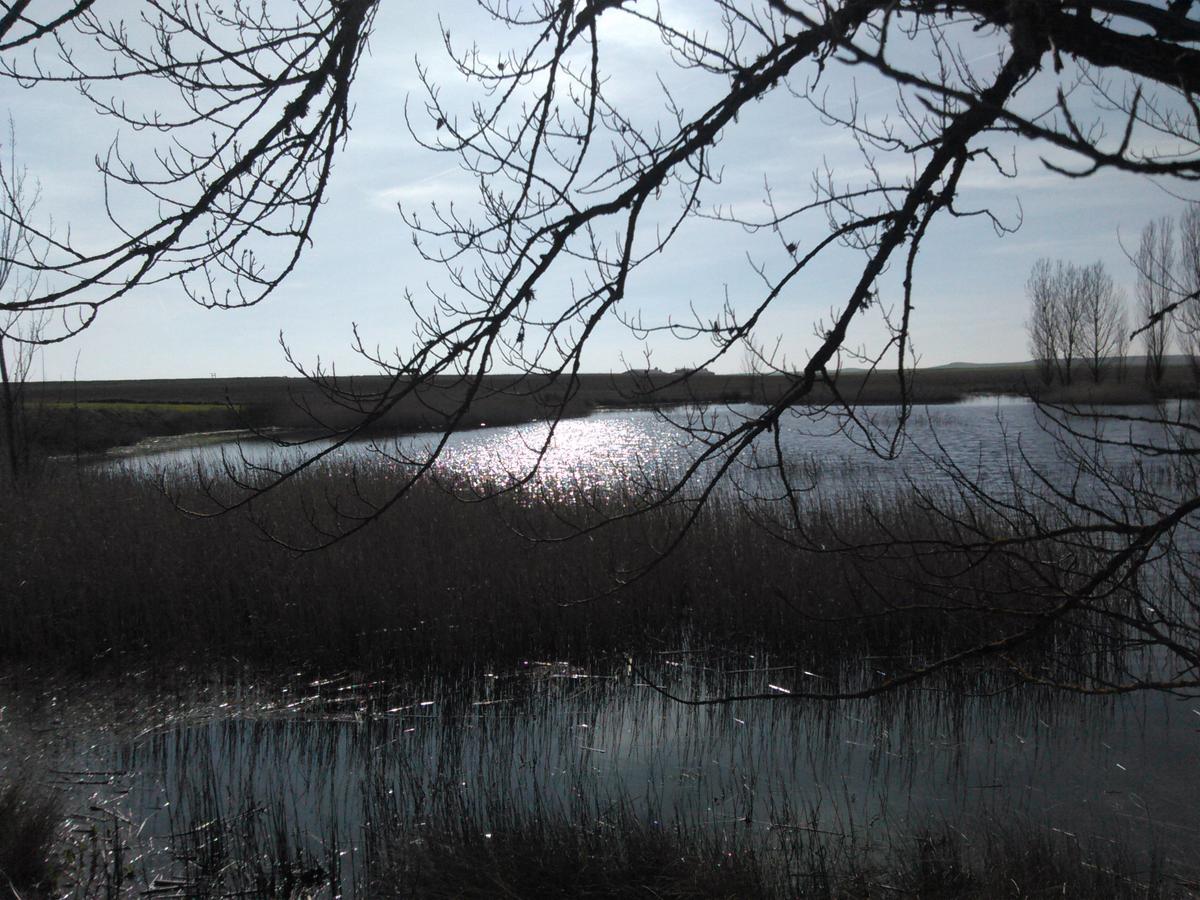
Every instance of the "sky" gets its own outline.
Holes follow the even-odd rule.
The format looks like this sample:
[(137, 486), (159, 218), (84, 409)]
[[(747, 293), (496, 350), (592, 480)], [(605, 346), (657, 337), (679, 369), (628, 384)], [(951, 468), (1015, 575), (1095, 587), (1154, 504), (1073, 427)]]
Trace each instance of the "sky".
[[(372, 371), (351, 349), (355, 325), (369, 347), (406, 349), (412, 342), (413, 317), (404, 298), (410, 289), (419, 305), (432, 303), (427, 287), (446, 288), (445, 272), (419, 258), (396, 204), (417, 211), (432, 201), (470, 204), (477, 195), (477, 181), (453, 157), (420, 148), (404, 126), (405, 101), (431, 137), (433, 125), (420, 119), (424, 100), (415, 61), (430, 65), (449, 102), (467, 103), (471, 96), (445, 60), (442, 25), (495, 55), (521, 42), (464, 2), (421, 4), (384, 0), (354, 87), (352, 131), (339, 159), (308, 250), (283, 287), (257, 307), (232, 311), (200, 309), (172, 285), (149, 286), (105, 308), (92, 326), (71, 340), (45, 349), (33, 373), (48, 380), (250, 376), (291, 374), (280, 340), (306, 365), (335, 363), (344, 374)], [(1140, 228), (1154, 216), (1178, 214), (1184, 201), (1151, 181), (1108, 173), (1076, 181), (1049, 172), (1038, 159), (1048, 148), (1025, 146), (1015, 150), (1019, 175), (1012, 180), (982, 171), (967, 176), (961, 196), (964, 207), (987, 207), (1019, 230), (999, 237), (985, 218), (940, 218), (918, 260), (912, 338), (921, 365), (1026, 359), (1024, 277), (1042, 255), (1086, 264), (1100, 258), (1130, 295), (1134, 273), (1123, 248), (1134, 248)], [(94, 162), (120, 130), (67, 88), (25, 90), (0, 80), (0, 108), (13, 118), (16, 159), (40, 185), (38, 212), (85, 243), (104, 239), (103, 186)], [(862, 177), (863, 161), (846, 129), (823, 123), (806, 104), (783, 93), (749, 110), (727, 133), (713, 158), (722, 180), (704, 195), (705, 209), (726, 204), (753, 216), (762, 213), (765, 179), (778, 199), (806, 199), (814, 170), (829, 165), (851, 182)], [(649, 324), (713, 317), (726, 300), (743, 313), (762, 292), (752, 263), (780, 269), (779, 241), (726, 224), (719, 227), (697, 224), (682, 232), (671, 253), (637, 273), (622, 311)], [(660, 76), (691, 113), (703, 108), (706, 88), (675, 68), (652, 32), (629, 19), (606, 15), (602, 37), (610, 96), (642, 121), (664, 117)], [(755, 335), (790, 364), (801, 365), (814, 345), (814, 327), (846, 294), (862, 258), (843, 251), (817, 266), (774, 304)], [(649, 363), (667, 369), (694, 364), (709, 353), (708, 343), (646, 338), (613, 323), (597, 332), (583, 368), (604, 373)], [(832, 66), (824, 82), (832, 103), (844, 106), (854, 86), (864, 111), (895, 117), (893, 92), (859, 73)], [(847, 345), (878, 348), (885, 332), (877, 315), (860, 319)], [(663, 11), (688, 18), (700, 6), (695, 0), (673, 0)], [(802, 246), (820, 236), (820, 217), (792, 235)], [(725, 372), (745, 369), (747, 357), (733, 353), (715, 367)], [(884, 281), (884, 307), (898, 298), (895, 270)], [(984, 66), (995, 50), (984, 43), (977, 49)], [(888, 158), (882, 164), (903, 170), (905, 160)]]

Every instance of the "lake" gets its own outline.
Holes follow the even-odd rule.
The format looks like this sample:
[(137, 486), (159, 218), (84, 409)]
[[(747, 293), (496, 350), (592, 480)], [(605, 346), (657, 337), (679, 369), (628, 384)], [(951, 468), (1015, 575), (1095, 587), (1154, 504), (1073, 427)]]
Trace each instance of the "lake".
[[(834, 415), (787, 414), (779, 441), (788, 461), (809, 471), (806, 464), (815, 462), (825, 487), (864, 480), (894, 485), (910, 478), (926, 484), (945, 479), (946, 460), (987, 484), (1004, 480), (1010, 469), (1031, 465), (1056, 477), (1072, 476), (1075, 470), (1056, 429), (1031, 401), (1016, 398), (982, 397), (961, 403), (914, 408), (893, 460), (887, 454), (898, 416), (892, 407), (866, 408), (861, 412), (870, 419), (857, 427)], [(646, 480), (656, 481), (682, 473), (708, 440), (760, 411), (761, 407), (738, 405), (701, 410), (607, 410), (558, 422), (548, 444), (549, 424), (538, 422), (517, 426), (472, 428), (450, 435), (440, 456), (439, 469), (465, 475), (479, 483), (505, 484), (537, 468), (535, 480), (553, 486), (613, 487)], [(144, 472), (187, 471), (197, 466), (257, 464), (280, 466), (326, 444), (317, 440), (306, 448), (282, 448), (268, 440), (210, 443), (200, 447), (177, 446), (184, 438), (150, 439), (108, 465), (125, 465)], [(395, 440), (354, 440), (338, 451), (338, 458), (370, 458), (385, 454), (405, 460), (419, 459), (436, 446), (441, 434), (414, 434)], [(775, 455), (770, 434), (761, 436), (730, 474), (735, 481), (755, 483), (771, 478)], [(1157, 427), (1143, 423), (1103, 422), (1098, 427), (1110, 436), (1148, 438), (1158, 435)], [(1111, 407), (1101, 412), (1152, 418), (1160, 412), (1152, 407)], [(1168, 403), (1166, 414), (1186, 418), (1196, 415), (1190, 401)], [(1128, 462), (1132, 455), (1119, 448), (1110, 453), (1114, 465)]]

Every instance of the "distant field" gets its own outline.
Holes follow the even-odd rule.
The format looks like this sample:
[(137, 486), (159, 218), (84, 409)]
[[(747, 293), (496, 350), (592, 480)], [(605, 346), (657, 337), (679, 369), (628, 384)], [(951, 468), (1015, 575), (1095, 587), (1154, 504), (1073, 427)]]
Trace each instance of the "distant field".
[[(341, 379), (337, 386), (345, 394), (331, 397), (314, 384), (299, 378), (174, 379), (123, 381), (41, 382), (27, 384), (27, 397), (35, 419), (34, 442), (50, 452), (93, 452), (133, 443), (145, 437), (251, 427), (302, 430), (346, 429), (355, 425), (393, 386), (387, 378), (362, 376)], [(794, 381), (788, 376), (655, 373), (583, 374), (572, 384), (539, 376), (487, 376), (469, 412), (456, 423), (460, 428), (527, 422), (555, 415), (582, 415), (598, 408), (772, 402), (784, 394)], [(1042, 387), (1031, 363), (940, 366), (908, 372), (909, 399), (918, 404), (954, 403), (975, 395), (1039, 395), (1045, 399), (1060, 402), (1141, 403), (1164, 397), (1196, 396), (1197, 385), (1191, 369), (1179, 360), (1169, 367), (1163, 383), (1152, 390), (1140, 377), (1140, 367), (1131, 364), (1126, 379), (1109, 378), (1097, 386), (1080, 381), (1069, 389)], [(442, 428), (465, 396), (466, 381), (444, 377), (375, 418), (371, 429), (379, 433)], [(836, 394), (828, 385), (818, 385), (808, 399), (813, 403), (895, 404), (901, 395), (895, 371), (846, 371), (836, 378)]]
[(120, 412), (194, 413), (220, 411), (227, 411), (230, 407), (224, 403), (188, 402), (165, 402), (132, 400), (116, 401), (45, 401), (45, 408), (63, 410), (75, 409)]

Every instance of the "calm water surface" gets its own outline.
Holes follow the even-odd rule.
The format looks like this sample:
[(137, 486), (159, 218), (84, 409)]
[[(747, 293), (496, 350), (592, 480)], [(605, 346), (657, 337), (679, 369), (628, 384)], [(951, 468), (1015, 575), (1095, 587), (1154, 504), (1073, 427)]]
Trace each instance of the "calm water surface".
[[(888, 407), (864, 410), (870, 421), (864, 430), (830, 416), (815, 419), (798, 413), (784, 417), (779, 441), (789, 464), (819, 462), (818, 478), (833, 485), (864, 480), (893, 485), (909, 478), (925, 483), (945, 478), (940, 460), (948, 459), (968, 474), (986, 482), (1005, 478), (1011, 468), (1030, 464), (1054, 476), (1070, 476), (1072, 468), (1056, 430), (1029, 400), (990, 397), (913, 410), (902, 441), (891, 447), (897, 413)], [(546, 423), (472, 429), (450, 436), (440, 457), (439, 468), (501, 485), (536, 468), (535, 481), (554, 486), (614, 487), (677, 475), (702, 452), (704, 440), (760, 411), (758, 406), (731, 406), (698, 413), (686, 411), (610, 410), (560, 422), (552, 432)], [(267, 440), (156, 450), (153, 439), (117, 463), (143, 471), (186, 470), (199, 464), (282, 464), (302, 457), (303, 449), (282, 449)], [(387, 455), (417, 459), (435, 446), (441, 435), (417, 434), (393, 442), (355, 441), (339, 451), (339, 458), (372, 459)], [(771, 478), (776, 455), (770, 435), (761, 437), (730, 472), (734, 480), (751, 484)], [(1152, 437), (1158, 433), (1152, 426), (1106, 423), (1106, 435)], [(1107, 411), (1136, 416), (1155, 416), (1151, 407), (1119, 407)], [(1114, 449), (1113, 461), (1129, 457)], [(1177, 404), (1171, 404), (1170, 415), (1179, 414)]]
[[(337, 852), (347, 891), (365, 874), (373, 829), (403, 842), (420, 840), (438, 825), (492, 834), (518, 822), (604, 823), (627, 811), (662, 828), (682, 827), (696, 834), (729, 834), (769, 851), (800, 830), (840, 852), (869, 853), (923, 832), (950, 825), (976, 847), (1003, 834), (1077, 843), (1093, 863), (1105, 863), (1116, 846), (1142, 872), (1155, 857), (1167, 871), (1194, 878), (1200, 834), (1200, 704), (1157, 697), (1109, 702), (1053, 697), (963, 698), (918, 693), (858, 704), (748, 703), (697, 709), (667, 701), (635, 676), (591, 679), (563, 664), (525, 672), (530, 682), (514, 693), (493, 672), (465, 682), (434, 681), (380, 695), (348, 678), (296, 685), (289, 694), (228, 705), (198, 703), (140, 728), (74, 735), (63, 748), (62, 785), (87, 794), (87, 806), (125, 824), (145, 873), (185, 873), (179, 846), (197, 829), (223, 829), (224, 852), (244, 859), (271, 846), (278, 823), (315, 861)], [(795, 669), (737, 676), (736, 685), (786, 687), (813, 677)], [(660, 663), (657, 675), (677, 687), (705, 691), (735, 686), (735, 682), (672, 677)]]

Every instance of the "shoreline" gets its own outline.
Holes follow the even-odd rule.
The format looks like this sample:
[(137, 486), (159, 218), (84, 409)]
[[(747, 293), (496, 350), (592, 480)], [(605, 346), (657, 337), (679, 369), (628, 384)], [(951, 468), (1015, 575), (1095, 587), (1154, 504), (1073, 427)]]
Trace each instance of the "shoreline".
[[(70, 458), (127, 456), (184, 446), (197, 446), (227, 440), (226, 435), (301, 441), (350, 429), (362, 411), (331, 400), (312, 383), (285, 378), (243, 378), (223, 382), (201, 379), (59, 383), (34, 381), (27, 385), (27, 432), (36, 456)], [(608, 411), (775, 403), (794, 383), (786, 376), (694, 374), (686, 379), (669, 373), (646, 374), (580, 375), (568, 391), (562, 383), (515, 376), (487, 376), (472, 405), (471, 412), (454, 430), (523, 425), (555, 417), (572, 418)], [(1033, 384), (1034, 370), (1028, 365), (916, 369), (908, 400), (914, 406), (936, 406), (967, 402), (980, 397), (1031, 398), (1059, 405), (1137, 405), (1197, 398), (1199, 385), (1189, 365), (1173, 364), (1163, 382), (1152, 387), (1138, 378), (1048, 387)], [(445, 419), (465, 397), (462, 379), (444, 379), (399, 402), (360, 436), (389, 438), (442, 430)], [(807, 401), (817, 406), (845, 403), (867, 407), (895, 406), (903, 399), (893, 372), (843, 373), (837, 377), (837, 395), (824, 384), (816, 385)], [(384, 386), (378, 378), (348, 378), (343, 386), (367, 394)]]

